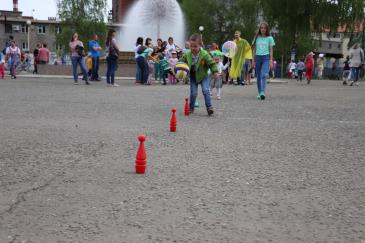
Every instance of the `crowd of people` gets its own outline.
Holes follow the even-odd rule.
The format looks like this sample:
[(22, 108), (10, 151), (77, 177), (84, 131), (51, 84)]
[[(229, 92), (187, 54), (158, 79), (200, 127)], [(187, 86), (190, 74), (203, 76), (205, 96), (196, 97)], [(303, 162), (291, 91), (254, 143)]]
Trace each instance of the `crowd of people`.
[[(362, 71), (365, 59), (363, 50), (357, 42), (350, 48), (349, 55), (344, 59), (337, 59), (333, 58), (329, 59), (330, 62), (327, 74), (327, 78), (332, 79), (342, 80), (344, 85), (348, 84), (351, 86), (359, 84), (360, 71)], [(304, 74), (306, 78), (309, 85), (315, 73), (318, 80), (324, 78), (325, 62), (325, 58), (324, 54), (320, 54), (316, 60), (314, 52), (310, 52), (307, 56), (296, 61), (294, 60), (289, 60), (286, 71), (288, 79), (292, 79), (296, 78), (298, 82), (299, 81), (303, 81)]]
[[(0, 74), (5, 74), (5, 64), (4, 61), (7, 63), (11, 78), (16, 80), (16, 70), (19, 65), (24, 65), (22, 66), (30, 67), (32, 62), (31, 58), (32, 58), (29, 54), (21, 50), (18, 46), (13, 36), (10, 35), (8, 40), (5, 44), (5, 46), (0, 54)], [(46, 43), (38, 43), (35, 48), (33, 52), (33, 66), (34, 64), (33, 75), (38, 73), (37, 65), (42, 64), (48, 64), (50, 59), (50, 52), (48, 48)], [(5, 60), (3, 61), (2, 55), (5, 55)], [(1, 76), (4, 78), (4, 75)]]
[[(215, 89), (217, 99), (221, 100), (223, 84), (250, 85), (253, 71), (257, 79), (258, 99), (264, 100), (266, 96), (266, 85), (268, 76), (275, 77), (275, 72), (277, 68), (277, 63), (274, 59), (273, 49), (275, 45), (275, 39), (271, 36), (269, 24), (262, 22), (251, 44), (241, 37), (241, 31), (236, 31), (234, 36), (235, 56), (226, 55), (220, 49), (217, 43), (204, 45), (201, 34), (193, 34), (183, 48), (177, 45), (172, 37), (165, 41), (159, 38), (154, 44), (152, 39), (139, 37), (136, 41), (134, 49), (136, 64), (136, 84), (151, 85), (154, 80), (164, 85), (169, 84), (174, 85), (180, 82), (186, 84), (190, 83), (190, 111), (193, 112), (199, 83), (201, 86), (209, 116), (214, 113), (211, 104), (211, 98)], [(99, 63), (103, 47), (99, 42), (97, 34), (93, 34), (85, 49), (84, 43), (78, 37), (78, 33), (73, 33), (69, 45), (71, 55), (72, 69), (74, 84), (78, 84), (78, 68), (79, 66), (86, 85), (90, 85), (90, 81), (102, 81), (99, 72)], [(314, 52), (309, 52), (307, 56), (297, 61), (290, 60), (287, 67), (288, 78), (297, 78), (300, 82), (305, 77), (309, 85), (316, 70), (318, 79), (323, 78), (324, 62), (323, 55), (316, 60)], [(106, 61), (107, 65), (106, 78), (107, 86), (116, 87), (120, 86), (115, 81), (115, 74), (118, 64), (120, 50), (117, 43), (115, 30), (109, 30), (105, 45)], [(344, 63), (344, 84), (351, 80), (350, 85), (357, 84), (359, 77), (359, 71), (364, 62), (364, 51), (356, 44), (350, 49), (350, 54)], [(12, 78), (16, 78), (16, 66), (23, 61), (29, 59), (23, 54), (11, 35), (3, 50)], [(34, 57), (34, 74), (38, 73), (38, 65), (49, 63), (49, 51), (46, 43), (38, 44), (33, 53)], [(175, 77), (174, 67), (180, 62), (187, 64), (190, 71), (189, 75), (182, 80)], [(0, 76), (4, 77), (4, 63), (0, 64)], [(88, 55), (84, 50), (88, 48)]]

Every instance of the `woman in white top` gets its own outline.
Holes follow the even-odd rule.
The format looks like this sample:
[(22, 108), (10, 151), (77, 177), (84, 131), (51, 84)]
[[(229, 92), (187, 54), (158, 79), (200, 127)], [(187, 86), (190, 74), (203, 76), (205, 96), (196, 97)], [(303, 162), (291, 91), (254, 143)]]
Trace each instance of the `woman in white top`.
[(364, 63), (364, 52), (360, 47), (358, 43), (355, 43), (351, 49), (350, 52), (350, 64), (352, 76), (352, 81), (350, 85), (358, 84), (359, 74), (360, 69), (361, 67)]
[(78, 79), (77, 66), (79, 65), (83, 74), (84, 79), (85, 81), (86, 86), (87, 85), (91, 84), (88, 82), (88, 75), (86, 69), (84, 46), (82, 42), (78, 39), (78, 34), (74, 33), (69, 44), (69, 45), (71, 52), (71, 58), (73, 69), (74, 84), (77, 85), (78, 83)]
[(10, 68), (10, 72), (12, 79), (16, 79), (16, 68), (19, 63), (20, 63), (21, 57), (21, 52), (20, 50), (16, 45), (14, 40), (12, 40), (9, 47), (7, 47), (6, 52), (6, 59)]

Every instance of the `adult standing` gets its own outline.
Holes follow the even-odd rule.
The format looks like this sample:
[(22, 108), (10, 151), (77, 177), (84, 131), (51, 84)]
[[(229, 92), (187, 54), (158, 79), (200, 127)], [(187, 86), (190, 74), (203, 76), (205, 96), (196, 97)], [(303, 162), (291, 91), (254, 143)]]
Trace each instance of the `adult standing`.
[(99, 66), (100, 52), (102, 49), (98, 41), (98, 35), (94, 33), (92, 36), (92, 38), (89, 42), (89, 50), (91, 55), (92, 61), (92, 68), (91, 81), (101, 81), (101, 77), (100, 79), (98, 72), (99, 70)]
[(48, 47), (47, 49), (47, 44), (44, 43), (40, 49), (39, 50), (39, 55), (38, 53), (39, 57), (38, 57), (39, 59), (39, 64), (48, 64), (49, 62), (50, 53)]
[(10, 74), (12, 79), (16, 79), (16, 69), (17, 65), (19, 65), (21, 57), (21, 52), (19, 48), (16, 44), (14, 40), (12, 40), (9, 47), (7, 47), (6, 52), (6, 59), (8, 62), (8, 63), (10, 70)]
[(168, 40), (168, 42), (166, 46), (167, 51), (171, 52), (172, 51), (177, 51), (175, 50), (179, 47), (174, 43), (174, 39), (171, 37), (169, 37)]
[(358, 85), (359, 73), (361, 67), (364, 63), (364, 53), (363, 49), (361, 49), (358, 43), (355, 43), (350, 50), (350, 64), (352, 76), (351, 77), (352, 81), (349, 86)]
[(143, 42), (145, 40), (141, 37), (138, 37), (136, 43), (134, 51), (135, 51), (136, 68), (136, 83), (141, 83), (142, 78), (141, 75), (141, 70), (138, 64), (138, 61), (137, 60), (140, 55), (138, 53), (139, 48), (143, 46)]
[(241, 32), (237, 30), (235, 33), (235, 37), (234, 42), (236, 43), (237, 47), (237, 53), (234, 57), (233, 55), (231, 63), (230, 71), (229, 75), (232, 81), (237, 80), (237, 85), (243, 85), (241, 78), (242, 70), (244, 62), (247, 59), (252, 59), (252, 50), (250, 44), (245, 39), (241, 38)]
[(115, 72), (117, 69), (118, 62), (119, 56), (119, 49), (117, 45), (116, 38), (116, 31), (112, 29), (108, 30), (108, 34), (106, 42), (106, 47), (108, 51), (107, 62), (107, 75), (106, 73), (107, 81), (107, 85), (110, 86), (115, 87), (119, 87), (119, 85), (115, 83)]
[(33, 52), (34, 60), (34, 69), (33, 74), (38, 74), (38, 70), (39, 58), (39, 49), (41, 48), (41, 44), (39, 42), (36, 46), (36, 47)]
[(83, 75), (84, 81), (85, 79), (85, 84), (87, 85), (91, 84), (88, 81), (88, 76), (87, 71), (85, 65), (85, 54), (83, 42), (78, 39), (78, 33), (75, 32), (72, 36), (69, 46), (71, 51), (71, 58), (73, 69), (74, 84), (77, 85), (78, 83), (78, 76), (77, 69), (78, 65), (79, 65)]
[(313, 52), (309, 52), (307, 56), (305, 61), (306, 67), (306, 74), (307, 84), (310, 84), (313, 77), (314, 65), (315, 65), (314, 60), (314, 54)]
[(140, 47), (138, 51), (139, 56), (138, 56), (137, 60), (137, 64), (141, 71), (141, 83), (142, 85), (147, 84), (148, 79), (149, 75), (149, 68), (147, 60), (149, 58), (151, 58), (151, 54), (153, 53), (152, 45), (152, 41), (150, 38), (146, 38), (145, 42), (145, 46)]
[(255, 54), (253, 60), (253, 67), (256, 71), (257, 81), (258, 94), (257, 98), (265, 101), (266, 95), (266, 87), (267, 79), (269, 72), (270, 68), (273, 68), (273, 47), (275, 46), (275, 42), (273, 38), (270, 34), (269, 26), (266, 22), (260, 23), (259, 29), (255, 37), (254, 42), (254, 52)]

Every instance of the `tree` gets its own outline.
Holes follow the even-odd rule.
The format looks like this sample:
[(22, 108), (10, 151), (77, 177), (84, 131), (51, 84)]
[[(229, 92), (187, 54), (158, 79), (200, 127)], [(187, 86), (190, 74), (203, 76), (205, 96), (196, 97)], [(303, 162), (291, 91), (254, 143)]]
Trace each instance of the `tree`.
[[(255, 0), (227, 0), (223, 1), (219, 0), (183, 0), (181, 5), (184, 12), (188, 27), (188, 31), (190, 34), (198, 31), (199, 26), (204, 26), (204, 42), (207, 43), (217, 42), (221, 44), (226, 41), (233, 39), (233, 35), (236, 29), (242, 31), (242, 36), (250, 42), (254, 35), (256, 29), (259, 6)], [(197, 9), (200, 11), (197, 13)]]
[(99, 35), (101, 43), (105, 40), (105, 36), (107, 31), (107, 27), (104, 21), (107, 14), (106, 10), (107, 4), (107, 0), (57, 0), (58, 15), (62, 22), (61, 29), (62, 29), (61, 33), (57, 37), (57, 42), (65, 51), (69, 50), (68, 45), (70, 41), (73, 32), (77, 32), (79, 35), (79, 39), (85, 42), (90, 39), (91, 35), (95, 33)]
[[(283, 0), (261, 0), (260, 4), (262, 8), (263, 14), (271, 25), (273, 25), (279, 30), (278, 39), (279, 48), (282, 52), (281, 54), (286, 55), (291, 50), (295, 50), (299, 55), (304, 54), (300, 51), (308, 51), (311, 46), (314, 47), (314, 43), (311, 43), (311, 34), (314, 32), (322, 32), (325, 30), (335, 30), (340, 26), (346, 26), (347, 29), (351, 31), (355, 26), (355, 25), (360, 23), (363, 15), (364, 4), (364, 0)], [(284, 51), (285, 47), (287, 51)]]

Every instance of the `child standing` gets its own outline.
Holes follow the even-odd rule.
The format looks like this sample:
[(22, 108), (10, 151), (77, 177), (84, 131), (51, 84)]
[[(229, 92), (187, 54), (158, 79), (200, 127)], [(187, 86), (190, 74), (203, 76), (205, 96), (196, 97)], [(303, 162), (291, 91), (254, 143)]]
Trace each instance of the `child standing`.
[(315, 53), (311, 52), (307, 55), (306, 59), (305, 64), (306, 62), (306, 74), (307, 84), (310, 84), (311, 81), (313, 76), (314, 64), (314, 57), (313, 59), (314, 54)]
[(299, 60), (299, 61), (296, 67), (297, 69), (298, 74), (297, 81), (302, 81), (304, 71), (305, 67), (305, 65), (303, 61), (304, 60)]
[[(171, 58), (169, 60), (170, 70), (174, 70), (175, 65), (178, 63), (177, 53), (176, 51), (172, 51), (171, 54)], [(169, 77), (170, 84), (176, 84), (176, 80), (175, 76), (170, 74)]]
[(216, 88), (217, 90), (217, 99), (220, 100), (221, 100), (221, 91), (223, 84), (223, 71), (227, 70), (229, 65), (229, 62), (227, 62), (224, 66), (223, 64), (223, 60), (222, 58), (218, 56), (214, 56), (213, 59), (216, 64), (217, 64), (218, 68), (219, 79), (215, 80), (215, 79), (211, 77), (210, 84), (210, 93), (212, 97), (212, 95), (213, 89)]
[(210, 69), (213, 74), (214, 79), (219, 79), (218, 68), (217, 64), (214, 62), (208, 52), (202, 49), (202, 38), (200, 34), (193, 34), (190, 38), (190, 50), (185, 54), (183, 56), (179, 61), (187, 63), (190, 69), (190, 113), (194, 113), (194, 107), (197, 96), (198, 89), (199, 83), (202, 88), (202, 92), (204, 96), (207, 112), (210, 117), (214, 112), (211, 102), (209, 87), (208, 70)]

